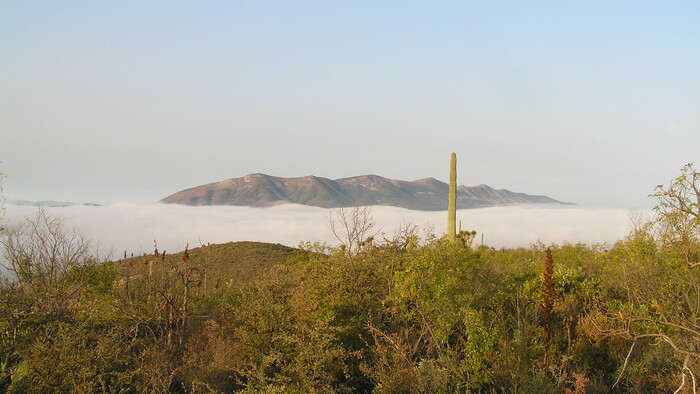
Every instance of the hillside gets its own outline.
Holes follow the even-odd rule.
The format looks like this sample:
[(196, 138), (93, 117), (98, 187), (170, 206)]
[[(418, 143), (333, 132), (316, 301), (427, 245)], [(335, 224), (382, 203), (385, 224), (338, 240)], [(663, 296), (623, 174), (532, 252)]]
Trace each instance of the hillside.
[[(293, 203), (328, 208), (373, 205), (385, 205), (425, 211), (446, 210), (447, 204), (448, 184), (432, 178), (427, 178), (415, 181), (392, 180), (375, 175), (369, 175), (332, 180), (313, 176), (290, 178), (275, 177), (263, 174), (253, 174), (242, 177), (230, 179), (184, 190), (171, 195), (161, 200), (162, 203), (192, 205), (190, 206), (224, 205), (266, 207), (280, 203)], [(457, 209), (477, 208), (504, 205), (531, 204), (564, 204), (549, 197), (512, 192), (504, 189), (494, 189), (486, 185), (471, 186), (458, 186)]]
[[(261, 272), (277, 264), (281, 264), (299, 250), (284, 245), (259, 242), (242, 241), (208, 245), (194, 248), (188, 251), (191, 265), (199, 267), (207, 267), (207, 270), (213, 274), (209, 276), (211, 285), (215, 286), (226, 283), (233, 284), (243, 284), (258, 277)], [(122, 260), (117, 263), (123, 267), (138, 265), (144, 260), (143, 255)], [(182, 257), (182, 252), (167, 255), (169, 261), (179, 261)], [(147, 260), (153, 260), (153, 254), (145, 256)]]

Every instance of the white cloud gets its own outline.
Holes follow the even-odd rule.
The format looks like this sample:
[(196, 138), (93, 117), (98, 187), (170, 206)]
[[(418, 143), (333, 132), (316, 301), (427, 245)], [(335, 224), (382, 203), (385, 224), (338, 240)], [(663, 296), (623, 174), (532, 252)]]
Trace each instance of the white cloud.
[[(263, 209), (259, 208), (225, 206), (197, 207), (159, 204), (143, 205), (120, 203), (106, 206), (77, 206), (58, 208), (47, 208), (50, 213), (64, 218), (67, 226), (77, 228), (90, 239), (100, 243), (103, 249), (113, 249), (116, 258), (125, 251), (136, 254), (152, 251), (154, 238), (158, 243), (159, 249), (174, 252), (184, 249), (185, 245), (197, 246), (201, 243), (220, 243), (245, 240), (278, 243), (295, 246), (304, 241), (319, 241), (335, 243), (327, 224), (328, 210), (309, 206), (286, 204)], [(581, 242), (588, 243), (611, 243), (624, 237), (629, 231), (630, 211), (625, 209), (570, 206), (511, 206), (457, 211), (464, 230), (475, 230), (484, 234), (484, 244), (498, 248), (527, 246), (539, 240), (545, 243)], [(432, 225), (438, 235), (443, 234), (446, 223), (446, 212), (423, 212), (391, 207), (373, 207), (372, 213), (378, 228), (389, 237), (403, 222), (411, 222), (422, 229)], [(9, 223), (34, 214), (36, 208), (8, 204), (5, 221)]]

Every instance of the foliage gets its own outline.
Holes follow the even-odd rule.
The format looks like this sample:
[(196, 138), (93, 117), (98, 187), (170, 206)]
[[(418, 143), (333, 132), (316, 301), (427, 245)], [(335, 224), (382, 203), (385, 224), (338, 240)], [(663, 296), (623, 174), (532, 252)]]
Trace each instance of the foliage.
[(660, 185), (656, 187), (656, 192), (650, 196), (657, 199), (658, 203), (655, 209), (657, 216), (656, 224), (660, 243), (666, 248), (677, 251), (689, 265), (700, 265), (700, 174), (691, 163), (683, 167), (680, 175), (666, 187)]

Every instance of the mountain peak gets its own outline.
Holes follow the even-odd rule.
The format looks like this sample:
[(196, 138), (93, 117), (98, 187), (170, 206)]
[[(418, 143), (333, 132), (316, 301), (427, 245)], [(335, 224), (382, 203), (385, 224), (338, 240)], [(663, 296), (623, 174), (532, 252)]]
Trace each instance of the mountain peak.
[[(447, 210), (447, 184), (431, 177), (412, 181), (393, 180), (372, 174), (333, 180), (311, 175), (293, 178), (282, 178), (260, 173), (254, 173), (241, 177), (192, 188), (178, 192), (165, 198), (160, 202), (198, 206), (205, 205), (229, 205), (263, 207), (285, 202), (329, 208), (371, 205), (385, 205), (425, 211)], [(472, 187), (458, 186), (457, 209), (474, 208), (502, 205), (561, 203), (546, 196), (533, 196), (521, 193), (515, 193), (503, 189), (497, 190), (483, 184)]]

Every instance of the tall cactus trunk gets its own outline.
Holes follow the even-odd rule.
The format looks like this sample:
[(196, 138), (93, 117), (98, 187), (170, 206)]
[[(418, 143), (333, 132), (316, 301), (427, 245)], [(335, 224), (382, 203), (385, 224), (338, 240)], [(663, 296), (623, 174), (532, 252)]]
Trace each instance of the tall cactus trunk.
[(451, 155), (450, 166), (450, 177), (448, 201), (448, 216), (447, 233), (448, 239), (452, 242), (456, 242), (456, 194), (457, 188), (456, 181), (457, 183), (456, 155), (453, 151)]

